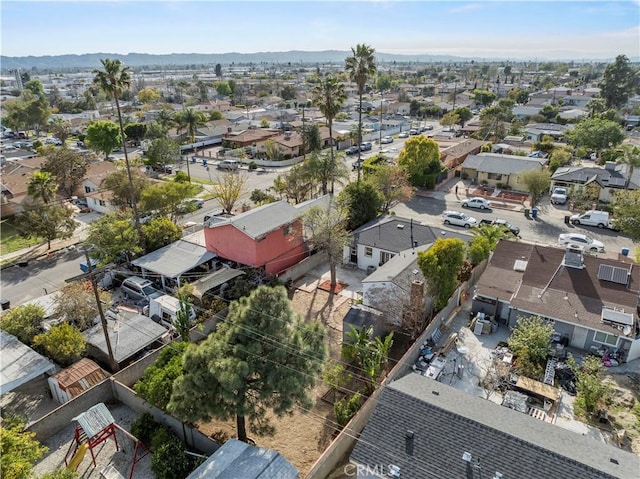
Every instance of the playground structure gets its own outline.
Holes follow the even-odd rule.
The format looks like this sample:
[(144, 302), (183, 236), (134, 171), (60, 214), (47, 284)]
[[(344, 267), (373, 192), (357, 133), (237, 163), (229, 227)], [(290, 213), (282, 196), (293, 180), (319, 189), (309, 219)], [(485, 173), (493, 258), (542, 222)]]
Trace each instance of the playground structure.
[[(65, 464), (68, 469), (77, 470), (85, 455), (87, 450), (91, 453), (93, 468), (97, 467), (94, 449), (111, 438), (113, 438), (117, 452), (119, 448), (116, 431), (118, 431), (133, 441), (135, 445), (129, 479), (133, 477), (136, 464), (151, 451), (136, 437), (117, 424), (104, 403), (99, 403), (73, 419), (76, 423), (74, 437), (65, 455)], [(140, 449), (142, 451), (141, 455), (137, 456)], [(113, 466), (108, 466), (112, 472)]]

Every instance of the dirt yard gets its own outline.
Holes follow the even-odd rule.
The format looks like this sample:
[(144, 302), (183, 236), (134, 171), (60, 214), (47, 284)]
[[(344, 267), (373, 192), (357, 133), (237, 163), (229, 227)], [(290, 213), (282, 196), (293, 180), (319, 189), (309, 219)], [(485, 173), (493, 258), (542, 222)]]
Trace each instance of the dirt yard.
[[(297, 467), (303, 478), (330, 443), (335, 430), (332, 426), (334, 425), (333, 407), (319, 398), (329, 389), (320, 381), (313, 393), (316, 403), (314, 408), (307, 413), (296, 411), (293, 415), (281, 418), (274, 418), (273, 423), (276, 428), (276, 434), (272, 437), (256, 437), (249, 433), (259, 446), (276, 450)], [(342, 319), (351, 306), (352, 301), (340, 295), (331, 296), (328, 292), (307, 286), (306, 290), (296, 289), (290, 296), (295, 311), (310, 321), (320, 320), (327, 327), (329, 352), (332, 358), (338, 358), (340, 354), (342, 335)], [(217, 431), (223, 430), (229, 437), (236, 437), (235, 421), (226, 423), (215, 422), (199, 425), (199, 429), (205, 434), (212, 435)]]
[(614, 429), (624, 429), (625, 433), (625, 440), (622, 447), (640, 456), (640, 374), (627, 373), (617, 374), (612, 371), (611, 373), (607, 372), (605, 379), (613, 389), (613, 398), (612, 403), (609, 407), (608, 412), (610, 416), (610, 423)]

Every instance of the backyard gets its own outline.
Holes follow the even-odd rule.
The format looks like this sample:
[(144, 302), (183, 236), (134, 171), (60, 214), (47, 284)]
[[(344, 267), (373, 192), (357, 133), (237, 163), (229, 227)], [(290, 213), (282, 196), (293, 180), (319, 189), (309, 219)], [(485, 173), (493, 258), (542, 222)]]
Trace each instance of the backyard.
[(6, 219), (1, 221), (0, 226), (0, 256), (25, 248), (39, 244), (43, 241), (39, 238), (35, 238), (31, 237), (27, 238), (20, 235), (20, 230), (13, 220)]

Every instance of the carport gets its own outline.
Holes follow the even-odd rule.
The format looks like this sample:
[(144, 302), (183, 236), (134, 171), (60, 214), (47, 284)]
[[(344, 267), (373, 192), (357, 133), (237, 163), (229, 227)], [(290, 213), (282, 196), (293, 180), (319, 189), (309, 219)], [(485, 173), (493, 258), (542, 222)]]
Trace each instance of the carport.
[[(202, 268), (202, 272), (208, 272), (211, 266), (211, 261), (218, 256), (214, 253), (210, 252), (203, 246), (187, 240), (181, 239), (133, 261), (133, 265), (141, 268), (143, 277), (152, 277), (159, 276), (164, 290), (171, 291), (181, 286), (181, 279), (185, 274), (197, 268)], [(193, 274), (196, 278), (200, 273), (194, 271)]]
[(193, 293), (198, 299), (202, 300), (203, 295), (208, 291), (218, 287), (224, 284), (232, 279), (245, 274), (243, 271), (228, 268), (224, 268), (204, 276), (191, 284), (195, 287)]

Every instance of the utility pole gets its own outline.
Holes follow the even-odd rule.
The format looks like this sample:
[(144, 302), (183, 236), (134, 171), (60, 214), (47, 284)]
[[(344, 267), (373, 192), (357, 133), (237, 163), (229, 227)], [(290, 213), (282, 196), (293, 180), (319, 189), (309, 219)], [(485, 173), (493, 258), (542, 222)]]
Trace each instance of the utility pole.
[(118, 372), (119, 367), (114, 357), (109, 336), (107, 320), (102, 309), (102, 304), (100, 299), (95, 276), (89, 255), (89, 251), (86, 247), (84, 250), (88, 271), (89, 277), (95, 297), (97, 306), (99, 313), (109, 358), (110, 366), (113, 372)]

